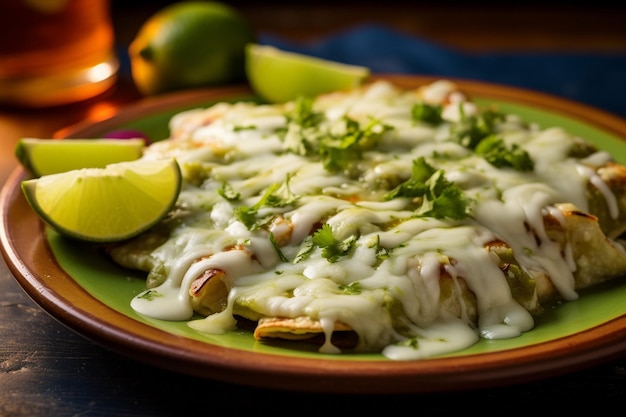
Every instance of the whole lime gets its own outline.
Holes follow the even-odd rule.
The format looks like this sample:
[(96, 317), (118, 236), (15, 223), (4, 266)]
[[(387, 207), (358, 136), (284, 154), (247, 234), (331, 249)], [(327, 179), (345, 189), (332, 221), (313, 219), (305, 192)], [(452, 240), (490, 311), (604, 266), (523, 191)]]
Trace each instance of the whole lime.
[(230, 6), (219, 2), (203, 1), (182, 1), (165, 7), (150, 17), (140, 28), (128, 49), (133, 79), (138, 90), (145, 95), (153, 95), (169, 91), (218, 85), (245, 79), (245, 45), (255, 38), (253, 30), (243, 16)]

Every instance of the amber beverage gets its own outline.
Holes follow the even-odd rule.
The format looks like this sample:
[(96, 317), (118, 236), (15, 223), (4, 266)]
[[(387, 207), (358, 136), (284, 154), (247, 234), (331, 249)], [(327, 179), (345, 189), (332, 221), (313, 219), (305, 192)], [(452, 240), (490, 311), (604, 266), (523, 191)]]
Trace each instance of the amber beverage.
[(102, 93), (114, 84), (118, 68), (118, 61), (114, 51), (114, 35), (110, 17), (109, 0), (0, 0), (0, 105), (12, 105), (34, 107), (61, 105), (86, 99)]

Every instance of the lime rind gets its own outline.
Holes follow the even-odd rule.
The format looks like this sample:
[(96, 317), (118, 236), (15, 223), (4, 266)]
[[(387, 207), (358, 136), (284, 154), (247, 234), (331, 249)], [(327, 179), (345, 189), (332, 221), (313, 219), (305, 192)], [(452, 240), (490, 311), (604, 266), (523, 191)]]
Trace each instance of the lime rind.
[(28, 203), (43, 221), (63, 235), (85, 241), (104, 243), (126, 240), (143, 232), (162, 220), (175, 206), (182, 184), (182, 175), (176, 160), (158, 160), (152, 161), (140, 160), (113, 164), (103, 168), (87, 168), (25, 180), (20, 185)]
[(63, 140), (32, 138), (22, 138), (17, 143), (14, 153), (19, 162), (35, 177), (54, 174), (84, 168), (103, 168), (109, 164), (139, 159), (142, 155), (146, 142), (141, 138), (119, 139), (102, 138), (88, 139), (69, 139)]

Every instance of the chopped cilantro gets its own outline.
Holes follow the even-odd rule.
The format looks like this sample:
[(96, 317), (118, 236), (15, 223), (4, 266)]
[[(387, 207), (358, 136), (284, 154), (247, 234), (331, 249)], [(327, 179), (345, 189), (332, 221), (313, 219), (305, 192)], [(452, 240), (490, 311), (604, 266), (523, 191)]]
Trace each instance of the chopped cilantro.
[(479, 142), (489, 135), (494, 134), (494, 127), (496, 122), (504, 120), (504, 114), (493, 110), (486, 110), (479, 114), (474, 116), (468, 116), (462, 115), (462, 120), (457, 124), (452, 127), (451, 132), (454, 139), (463, 146), (469, 149), (475, 149)]
[(295, 100), (293, 108), (285, 114), (287, 122), (284, 128), (279, 132), (284, 138), (285, 149), (293, 153), (304, 156), (317, 156), (319, 137), (323, 135), (318, 126), (324, 121), (324, 113), (320, 112), (314, 110), (314, 98), (301, 96)]
[(270, 219), (263, 219), (262, 223), (258, 218), (257, 220), (258, 207), (254, 206), (251, 207), (247, 206), (242, 206), (235, 208), (234, 213), (237, 218), (250, 230), (258, 228), (267, 223)]
[(352, 282), (352, 283), (345, 285), (340, 285), (339, 288), (344, 294), (351, 295), (356, 295), (361, 294), (362, 290), (361, 291), (361, 286), (359, 282)]
[(238, 206), (234, 211), (235, 215), (250, 231), (261, 227), (271, 220), (272, 216), (258, 218), (258, 212), (261, 207), (285, 207), (294, 204), (297, 198), (290, 190), (289, 185), (290, 175), (283, 184), (274, 184), (267, 188), (262, 196), (257, 203), (252, 206)]
[(427, 193), (428, 187), (426, 181), (435, 174), (436, 170), (431, 165), (427, 163), (423, 157), (421, 157), (413, 161), (411, 178), (399, 185), (385, 196), (385, 200), (390, 200), (399, 197), (414, 197), (421, 196)]
[(143, 299), (150, 301), (158, 297), (162, 297), (162, 294), (155, 290), (147, 290), (142, 294), (138, 296), (138, 298)]
[(409, 347), (414, 349), (418, 349), (419, 347), (418, 337), (414, 337), (413, 338), (409, 338), (403, 341), (397, 343), (398, 346)]
[(354, 250), (357, 237), (353, 235), (342, 241), (335, 238), (332, 233), (332, 229), (329, 224), (325, 224), (313, 234), (312, 241), (313, 244), (322, 249), (322, 256), (332, 263), (337, 262), (340, 257), (350, 255)]
[(304, 128), (315, 127), (323, 120), (324, 115), (320, 112), (316, 112), (314, 109), (314, 98), (301, 96), (296, 99), (294, 108), (287, 116), (289, 121), (294, 123)]
[(313, 239), (311, 235), (308, 235), (304, 240), (302, 245), (293, 262), (294, 263), (298, 263), (308, 258), (313, 252), (316, 246), (313, 242)]
[(352, 119), (347, 115), (335, 122), (329, 123), (322, 123), (326, 121), (324, 113), (315, 111), (313, 107), (314, 102), (312, 98), (301, 97), (295, 101), (295, 107), (286, 114), (288, 123), (284, 132), (285, 150), (304, 156), (320, 159), (325, 169), (332, 171), (346, 170), (361, 160), (364, 151), (373, 147), (383, 133), (392, 127), (383, 124), (378, 120), (372, 119), (362, 125), (359, 121)]
[(425, 103), (416, 103), (411, 110), (411, 116), (414, 121), (419, 121), (428, 123), (434, 125), (438, 125), (443, 122), (442, 115), (442, 105), (432, 105)]
[[(455, 220), (461, 220), (467, 216), (467, 212), (468, 202), (462, 190), (454, 185), (444, 187), (432, 200), (427, 198), (423, 200), (423, 203), (417, 213), (422, 216), (438, 218), (447, 218)], [(449, 184), (441, 175), (437, 182)]]
[(509, 167), (522, 171), (530, 171), (534, 169), (534, 164), (528, 153), (516, 144), (512, 145), (511, 148), (507, 148), (502, 139), (498, 138), (496, 133), (495, 125), (505, 119), (505, 114), (494, 110), (487, 110), (477, 115), (468, 117), (463, 116), (461, 121), (451, 129), (452, 138), (465, 147), (472, 150), (477, 154), (483, 157), (491, 164), (498, 168)]
[(376, 257), (378, 262), (382, 262), (384, 260), (389, 258), (390, 254), (391, 251), (380, 244), (380, 235), (376, 235), (376, 240), (374, 244), (369, 247), (374, 247), (376, 251)]
[(448, 218), (458, 220), (462, 219), (467, 216), (469, 202), (462, 190), (446, 179), (442, 170), (437, 170), (432, 166), (422, 157), (413, 161), (412, 174), (410, 178), (385, 195), (385, 199), (389, 200), (400, 197), (419, 198), (420, 206), (417, 211), (417, 215), (439, 218)]
[(338, 134), (330, 134), (323, 137), (319, 147), (319, 152), (323, 165), (327, 170), (336, 171), (346, 169), (349, 165), (359, 161), (364, 151), (371, 148), (378, 141), (380, 137), (389, 127), (382, 124), (380, 121), (373, 119), (362, 128), (359, 122), (344, 116), (345, 128), (345, 132)]
[(222, 187), (218, 190), (218, 194), (228, 201), (237, 201), (240, 199), (241, 195), (240, 193), (235, 192), (231, 185), (227, 183), (222, 183)]
[(233, 131), (236, 132), (247, 130), (252, 130), (256, 129), (256, 126), (254, 125), (248, 125), (244, 126), (242, 125), (238, 125), (240, 126), (235, 126), (233, 127)]
[(269, 235), (269, 239), (277, 254), (279, 258), (282, 262), (288, 262), (288, 260), (281, 250), (275, 239), (275, 238), (274, 234), (270, 232)]
[(482, 156), (491, 164), (499, 168), (510, 167), (520, 171), (532, 171), (534, 167), (534, 163), (527, 152), (516, 144), (514, 144), (508, 149), (503, 140), (494, 135), (489, 135), (478, 143), (475, 149), (475, 153)]

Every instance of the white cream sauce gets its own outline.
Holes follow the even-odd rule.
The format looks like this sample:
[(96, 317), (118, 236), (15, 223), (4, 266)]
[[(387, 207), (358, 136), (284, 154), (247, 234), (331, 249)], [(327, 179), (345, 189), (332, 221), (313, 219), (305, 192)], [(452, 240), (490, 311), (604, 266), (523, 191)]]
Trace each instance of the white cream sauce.
[[(577, 298), (573, 276), (575, 262), (547, 237), (542, 218), (548, 212), (559, 218), (558, 203), (570, 203), (582, 210), (587, 209), (586, 188), (589, 182), (603, 193), (613, 217), (618, 215), (615, 197), (589, 164), (567, 157), (573, 138), (561, 128), (540, 129), (511, 115), (498, 129), (505, 143), (523, 146), (536, 164), (532, 172), (498, 169), (449, 138), (451, 124), (478, 111), (450, 82), (442, 81), (412, 92), (402, 92), (386, 82), (378, 82), (365, 90), (321, 96), (315, 104), (332, 126), (347, 115), (365, 124), (373, 118), (391, 127), (381, 138), (380, 147), (366, 151), (360, 164), (364, 169), (362, 177), (353, 178), (328, 171), (318, 162), (286, 151), (278, 130), (286, 124), (285, 110), (291, 105), (259, 106), (250, 103), (220, 104), (206, 110), (193, 110), (176, 115), (171, 121), (172, 139), (151, 145), (145, 158), (176, 155), (184, 172), (188, 163), (200, 162), (208, 169), (208, 179), (200, 185), (186, 185), (179, 202), (197, 215), (174, 230), (172, 237), (152, 254), (165, 265), (165, 281), (132, 299), (132, 308), (146, 316), (167, 320), (192, 320), (193, 311), (188, 293), (193, 280), (211, 267), (225, 271), (229, 295), (226, 311), (190, 321), (189, 325), (200, 332), (223, 333), (236, 328), (232, 310), (237, 302), (267, 317), (292, 317), (307, 316), (320, 321), (327, 338), (320, 352), (339, 353), (329, 340), (335, 321), (346, 323), (359, 335), (358, 351), (379, 351), (394, 360), (420, 359), (461, 350), (474, 344), (479, 338), (496, 339), (515, 337), (535, 326), (531, 315), (514, 300), (504, 275), (484, 245), (497, 238), (510, 244), (522, 269), (548, 274), (562, 297), (568, 301)], [(460, 222), (415, 216), (408, 199), (381, 200), (380, 184), (407, 180), (416, 157), (448, 156), (436, 159), (437, 166), (474, 201), (470, 217)], [(300, 263), (283, 262), (264, 229), (248, 230), (234, 215), (236, 204), (253, 206), (270, 186), (288, 181), (289, 191), (299, 198), (290, 206), (259, 209), (264, 213), (282, 215), (283, 221), (270, 230), (288, 243), (279, 249), (290, 261), (299, 253), (311, 231), (325, 221), (338, 240), (358, 237), (353, 254), (329, 263), (319, 248)], [(439, 279), (442, 264), (456, 283), (462, 278), (476, 296), (479, 321), (471, 324), (465, 309), (458, 318), (441, 309)], [(444, 106), (445, 124), (435, 127), (411, 120), (411, 106), (420, 100)], [(238, 204), (224, 199), (217, 192), (225, 182), (241, 195)], [(359, 283), (359, 294), (345, 294), (341, 287)], [(401, 306), (402, 319), (387, 306), (392, 299)], [(402, 334), (393, 325), (400, 319), (405, 329)], [(600, 163), (608, 157), (602, 154), (589, 159)], [(379, 248), (388, 250), (388, 257), (379, 259)], [(246, 249), (227, 250), (238, 244)]]

